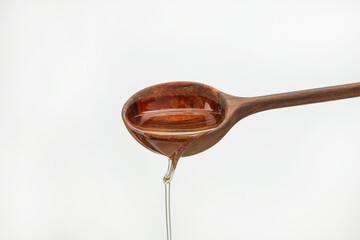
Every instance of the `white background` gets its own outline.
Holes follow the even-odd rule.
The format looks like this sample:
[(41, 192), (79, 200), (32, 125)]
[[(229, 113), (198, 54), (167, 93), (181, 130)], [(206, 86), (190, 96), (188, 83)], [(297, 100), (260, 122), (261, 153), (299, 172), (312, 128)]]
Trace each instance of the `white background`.
[[(38, 240), (165, 239), (164, 191), (162, 179), (167, 167), (167, 159), (143, 148), (126, 131), (120, 116), (121, 107), (132, 94), (148, 86), (167, 81), (190, 80), (205, 83), (227, 93), (244, 97), (329, 86), (360, 81), (360, 2), (356, 0), (320, 1), (185, 1), (42, 1), (0, 0), (0, 239)], [(360, 239), (360, 98), (263, 112), (242, 120), (214, 147), (198, 155), (181, 159), (172, 186), (173, 240), (196, 239), (270, 239), (317, 240)]]

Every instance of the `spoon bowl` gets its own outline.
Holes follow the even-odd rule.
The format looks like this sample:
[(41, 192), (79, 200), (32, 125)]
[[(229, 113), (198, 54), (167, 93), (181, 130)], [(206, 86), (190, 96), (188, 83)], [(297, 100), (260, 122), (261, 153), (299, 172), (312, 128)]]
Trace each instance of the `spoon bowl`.
[[(207, 85), (193, 82), (172, 82), (157, 85), (146, 88), (133, 95), (126, 103), (122, 112), (122, 116), (126, 126), (129, 131), (139, 143), (151, 150), (164, 155), (171, 157), (182, 144), (188, 146), (182, 151), (182, 156), (187, 156), (195, 154), (205, 150), (215, 144), (220, 138), (215, 139), (212, 133), (218, 130), (223, 124), (226, 113), (226, 99), (221, 92)], [(203, 143), (201, 147), (195, 143), (199, 141), (206, 141), (207, 145)]]

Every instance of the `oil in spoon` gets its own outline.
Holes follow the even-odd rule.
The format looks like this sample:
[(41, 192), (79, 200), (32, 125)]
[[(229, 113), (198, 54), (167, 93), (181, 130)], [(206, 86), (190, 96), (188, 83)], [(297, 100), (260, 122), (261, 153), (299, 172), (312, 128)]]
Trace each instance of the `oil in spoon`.
[[(222, 108), (217, 104), (209, 99), (196, 96), (178, 96), (176, 97), (162, 97), (156, 100), (147, 98), (136, 102), (131, 105), (125, 116), (129, 121), (127, 126), (135, 138), (142, 144), (149, 149), (153, 151), (169, 157), (186, 142), (191, 141), (217, 128), (224, 118), (224, 113)], [(184, 103), (195, 101), (194, 103)], [(174, 167), (176, 169), (176, 162)]]

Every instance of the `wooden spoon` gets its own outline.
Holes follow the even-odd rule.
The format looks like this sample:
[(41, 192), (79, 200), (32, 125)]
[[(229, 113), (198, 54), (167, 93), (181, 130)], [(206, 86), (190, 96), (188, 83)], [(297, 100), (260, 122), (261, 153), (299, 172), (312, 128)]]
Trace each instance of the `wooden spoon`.
[(174, 169), (180, 156), (189, 156), (202, 152), (215, 144), (241, 119), (258, 112), (272, 109), (356, 97), (360, 97), (360, 82), (356, 83), (324, 88), (300, 91), (257, 97), (237, 97), (229, 95), (204, 84), (193, 82), (170, 82), (149, 87), (142, 90), (133, 95), (125, 104), (122, 110), (122, 118), (127, 128), (133, 137), (146, 148), (169, 157), (173, 160)]

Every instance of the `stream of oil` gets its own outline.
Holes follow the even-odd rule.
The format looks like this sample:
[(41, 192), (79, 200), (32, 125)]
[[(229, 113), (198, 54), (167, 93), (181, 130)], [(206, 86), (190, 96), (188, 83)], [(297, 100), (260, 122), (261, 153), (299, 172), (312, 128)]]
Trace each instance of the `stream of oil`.
[(172, 240), (171, 225), (170, 202), (170, 184), (174, 174), (175, 169), (179, 159), (193, 140), (210, 131), (217, 127), (221, 122), (223, 117), (217, 109), (212, 109), (209, 104), (206, 103), (203, 109), (183, 108), (185, 109), (173, 109), (146, 111), (133, 117), (131, 127), (145, 145), (149, 148), (157, 152), (169, 157), (169, 162), (168, 169), (163, 179), (165, 187), (165, 200), (167, 240)]
[(170, 183), (173, 177), (175, 169), (173, 163), (173, 162), (170, 158), (167, 172), (164, 177), (163, 182), (164, 180), (165, 190), (165, 201), (166, 221), (166, 226), (167, 240), (171, 240), (172, 239), (171, 230), (171, 222), (170, 203)]

